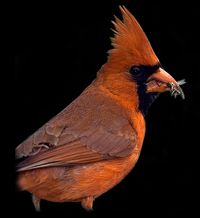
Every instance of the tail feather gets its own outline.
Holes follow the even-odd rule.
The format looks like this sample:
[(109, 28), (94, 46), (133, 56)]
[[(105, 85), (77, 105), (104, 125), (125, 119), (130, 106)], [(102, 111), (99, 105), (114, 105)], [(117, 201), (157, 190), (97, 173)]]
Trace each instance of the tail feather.
[(34, 169), (36, 170), (31, 170), (27, 171), (17, 172), (16, 181), (16, 185), (17, 191), (29, 190), (33, 189), (43, 183), (47, 178), (45, 172), (44, 174), (44, 170), (38, 169)]

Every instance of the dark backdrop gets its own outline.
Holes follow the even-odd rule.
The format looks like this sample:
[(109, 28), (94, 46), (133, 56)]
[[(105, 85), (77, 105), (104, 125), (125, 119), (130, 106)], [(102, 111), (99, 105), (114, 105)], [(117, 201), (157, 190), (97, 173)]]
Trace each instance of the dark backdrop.
[[(166, 71), (170, 73), (176, 80), (185, 78), (188, 83), (182, 86), (186, 97), (184, 101), (179, 97), (175, 99), (171, 97), (169, 93), (163, 93), (152, 105), (146, 119), (147, 130), (143, 147), (140, 158), (132, 172), (118, 185), (95, 200), (94, 205), (95, 213), (102, 212), (113, 212), (129, 214), (144, 211), (156, 213), (174, 212), (181, 213), (187, 211), (191, 212), (197, 208), (198, 197), (197, 193), (198, 187), (195, 176), (199, 174), (198, 164), (199, 130), (199, 76), (199, 13), (196, 5), (185, 3), (172, 5), (166, 1), (155, 2), (149, 1), (139, 3), (135, 1), (116, 1), (94, 1), (67, 3), (62, 4), (51, 2), (44, 4), (38, 3), (16, 4), (15, 22), (16, 26), (15, 33), (15, 81), (16, 107), (15, 111), (16, 139), (13, 149), (46, 122), (71, 102), (92, 82), (101, 66), (107, 61), (107, 50), (112, 49), (109, 37), (113, 37), (111, 20), (114, 20), (114, 14), (121, 18), (121, 14), (118, 5), (125, 5), (130, 12), (136, 17), (149, 39), (154, 50)], [(41, 205), (42, 212), (62, 212), (66, 217), (70, 214), (85, 213), (79, 203), (54, 203), (42, 200)], [(20, 192), (15, 195), (16, 213), (35, 212), (29, 192)]]

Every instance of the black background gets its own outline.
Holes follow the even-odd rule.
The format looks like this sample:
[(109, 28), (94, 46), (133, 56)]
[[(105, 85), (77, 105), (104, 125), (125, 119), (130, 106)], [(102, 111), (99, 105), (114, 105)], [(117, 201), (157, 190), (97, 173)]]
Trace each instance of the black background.
[[(147, 130), (140, 158), (132, 172), (118, 185), (95, 200), (94, 205), (95, 214), (102, 212), (122, 213), (134, 215), (144, 211), (155, 214), (192, 212), (198, 208), (198, 190), (197, 177), (199, 173), (198, 153), (199, 141), (199, 89), (199, 18), (198, 6), (188, 2), (174, 5), (166, 1), (155, 2), (149, 1), (116, 1), (95, 1), (63, 3), (48, 2), (44, 4), (34, 2), (30, 3), (16, 4), (15, 22), (16, 26), (15, 33), (15, 69), (16, 101), (15, 118), (16, 142), (13, 149), (46, 122), (70, 103), (92, 82), (101, 66), (107, 61), (107, 52), (111, 47), (109, 37), (114, 36), (110, 28), (114, 28), (111, 22), (116, 14), (121, 20), (121, 15), (118, 5), (125, 5), (130, 12), (136, 17), (148, 37), (155, 52), (164, 68), (177, 80), (185, 78), (188, 83), (182, 86), (186, 97), (184, 101), (179, 97), (175, 99), (171, 97), (169, 93), (163, 93), (152, 105), (146, 118), (146, 124)], [(77, 213), (86, 214), (79, 203), (55, 203), (42, 200), (41, 205), (42, 212), (61, 212), (66, 216)], [(34, 209), (29, 192), (20, 192), (15, 195), (16, 214), (27, 213), (34, 213)]]

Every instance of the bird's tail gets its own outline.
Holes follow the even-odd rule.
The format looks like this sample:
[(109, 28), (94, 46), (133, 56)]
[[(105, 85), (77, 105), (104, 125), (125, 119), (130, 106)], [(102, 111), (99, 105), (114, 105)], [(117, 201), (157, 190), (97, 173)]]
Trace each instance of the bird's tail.
[(16, 191), (19, 191), (30, 190), (37, 186), (38, 185), (42, 182), (42, 174), (41, 177), (37, 178), (37, 170), (28, 170), (30, 171), (26, 171), (16, 172), (16, 182), (15, 180)]
[(18, 166), (21, 161), (23, 161), (23, 158), (19, 158), (21, 159), (17, 159), (15, 165), (16, 174), (15, 179), (16, 191), (22, 191), (27, 189), (27, 185), (26, 178), (27, 177), (26, 172), (18, 172), (18, 168), (19, 168)]
[(24, 172), (19, 172), (21, 173), (16, 173), (15, 184), (16, 191), (21, 191), (26, 190), (26, 181), (25, 177)]

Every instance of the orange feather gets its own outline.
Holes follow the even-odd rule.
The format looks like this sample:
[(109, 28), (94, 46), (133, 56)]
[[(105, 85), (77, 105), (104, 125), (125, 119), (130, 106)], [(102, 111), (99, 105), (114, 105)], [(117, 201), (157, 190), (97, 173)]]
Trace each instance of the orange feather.
[(109, 52), (109, 62), (111, 62), (111, 64), (117, 63), (124, 66), (124, 63), (129, 66), (136, 65), (154, 65), (154, 64), (159, 62), (159, 61), (154, 52), (151, 46), (149, 41), (146, 36), (144, 32), (137, 21), (133, 16), (125, 7), (123, 9), (121, 6), (119, 7), (122, 13), (123, 17), (123, 22), (122, 22), (116, 17), (115, 16), (116, 22), (111, 22), (114, 24), (116, 31), (114, 29), (115, 37), (111, 38), (112, 44), (115, 48), (111, 50)]

